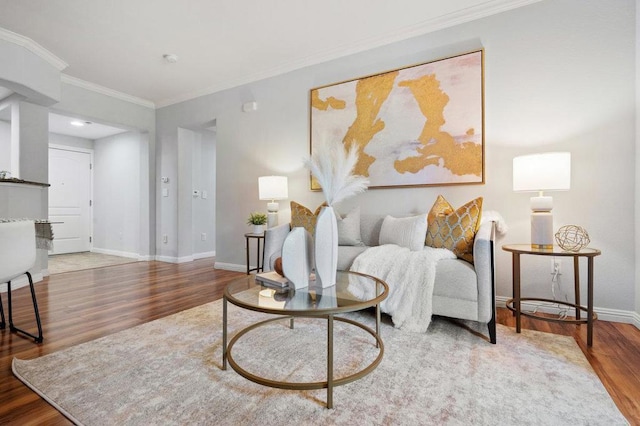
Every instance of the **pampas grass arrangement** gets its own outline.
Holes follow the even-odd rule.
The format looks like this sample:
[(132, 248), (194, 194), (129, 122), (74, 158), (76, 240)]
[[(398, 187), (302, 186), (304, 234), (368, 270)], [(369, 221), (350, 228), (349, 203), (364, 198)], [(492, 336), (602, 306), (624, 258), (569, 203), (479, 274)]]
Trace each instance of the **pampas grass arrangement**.
[(356, 144), (352, 144), (347, 151), (341, 142), (334, 140), (332, 141), (325, 141), (315, 146), (315, 151), (310, 158), (304, 160), (305, 165), (311, 172), (318, 181), (321, 187), (328, 205), (331, 206), (339, 202), (363, 192), (367, 189), (369, 183), (368, 179), (362, 176), (352, 174), (358, 160), (358, 150)]

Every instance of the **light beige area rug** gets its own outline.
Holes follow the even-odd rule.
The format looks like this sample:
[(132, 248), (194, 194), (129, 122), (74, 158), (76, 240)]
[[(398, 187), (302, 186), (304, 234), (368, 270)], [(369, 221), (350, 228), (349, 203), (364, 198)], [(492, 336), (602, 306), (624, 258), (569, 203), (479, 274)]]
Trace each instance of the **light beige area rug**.
[[(109, 336), (33, 360), (13, 359), (14, 374), (78, 425), (306, 425), (310, 424), (435, 425), (486, 425), (509, 424), (556, 425), (628, 425), (572, 338), (528, 331), (518, 335), (512, 329), (498, 326), (498, 345), (493, 345), (448, 321), (436, 317), (426, 335), (395, 330), (387, 321), (382, 327), (386, 355), (378, 368), (362, 379), (334, 389), (334, 409), (325, 409), (326, 391), (291, 391), (268, 388), (248, 381), (231, 369), (221, 371), (221, 301), (217, 301)], [(325, 380), (326, 358), (326, 332), (324, 320), (298, 319), (292, 331), (285, 319), (254, 330), (241, 338), (233, 350), (235, 360), (249, 371), (274, 379), (294, 381)], [(335, 330), (336, 374), (340, 376), (370, 362), (377, 354), (372, 338), (360, 329), (338, 322)], [(265, 316), (230, 306), (230, 332)], [(371, 325), (375, 323), (371, 312), (351, 316)]]

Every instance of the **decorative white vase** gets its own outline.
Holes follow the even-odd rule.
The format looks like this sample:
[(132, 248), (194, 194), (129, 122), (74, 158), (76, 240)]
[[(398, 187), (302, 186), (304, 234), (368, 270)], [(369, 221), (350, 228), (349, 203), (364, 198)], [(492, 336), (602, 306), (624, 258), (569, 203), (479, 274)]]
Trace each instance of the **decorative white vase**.
[(328, 287), (336, 284), (337, 266), (338, 237), (337, 228), (337, 221), (334, 209), (330, 206), (326, 206), (321, 211), (317, 218), (315, 234), (315, 258), (316, 280), (320, 282), (322, 287)]
[(264, 225), (255, 225), (254, 223), (253, 228), (253, 233), (256, 234), (260, 234), (264, 232)]
[(302, 227), (296, 227), (286, 236), (282, 249), (282, 267), (284, 275), (292, 284), (296, 289), (308, 287), (310, 274), (312, 270), (313, 248), (313, 240), (310, 234)]

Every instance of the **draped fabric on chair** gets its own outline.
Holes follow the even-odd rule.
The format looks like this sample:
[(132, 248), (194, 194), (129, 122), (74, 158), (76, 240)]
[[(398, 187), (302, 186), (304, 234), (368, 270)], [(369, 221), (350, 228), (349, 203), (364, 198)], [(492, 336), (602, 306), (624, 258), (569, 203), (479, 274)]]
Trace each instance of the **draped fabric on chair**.
[[(28, 270), (35, 266), (36, 256), (36, 241), (34, 221), (27, 220), (0, 223), (0, 283), (7, 283), (8, 315), (9, 329), (13, 332), (18, 332), (33, 338), (39, 343), (43, 340), (41, 323), (36, 298), (32, 277)], [(38, 332), (37, 336), (14, 326), (12, 313), (11, 281), (26, 274), (28, 278), (34, 309)], [(3, 305), (0, 297), (0, 328), (4, 330), (6, 326)]]

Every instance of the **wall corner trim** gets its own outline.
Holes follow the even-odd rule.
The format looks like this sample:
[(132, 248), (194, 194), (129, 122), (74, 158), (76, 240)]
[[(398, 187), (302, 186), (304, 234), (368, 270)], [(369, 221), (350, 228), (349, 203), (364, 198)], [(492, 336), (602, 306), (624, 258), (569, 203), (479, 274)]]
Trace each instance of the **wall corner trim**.
[(156, 107), (155, 103), (151, 101), (121, 92), (93, 83), (65, 74), (61, 74), (61, 82), (88, 90), (138, 105), (148, 108), (155, 109)]
[(68, 66), (67, 63), (31, 39), (0, 27), (0, 39), (4, 40), (23, 47), (41, 58), (59, 71), (65, 70)]

